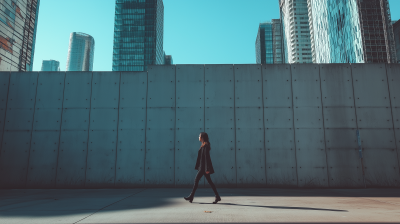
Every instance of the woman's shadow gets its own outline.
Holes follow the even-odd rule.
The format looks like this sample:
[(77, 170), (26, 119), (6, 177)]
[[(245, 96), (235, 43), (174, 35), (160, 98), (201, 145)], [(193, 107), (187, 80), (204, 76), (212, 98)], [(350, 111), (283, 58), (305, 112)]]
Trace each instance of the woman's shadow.
[[(224, 205), (240, 206), (251, 207), (269, 208), (274, 209), (289, 209), (306, 210), (310, 210), (325, 211), (342, 212), (348, 212), (348, 210), (327, 209), (321, 208), (300, 207), (296, 207), (278, 206), (269, 206), (251, 205), (246, 205), (230, 203), (219, 203), (217, 204)], [(212, 203), (197, 203), (200, 204), (214, 204)], [(195, 203), (197, 202), (192, 202)]]

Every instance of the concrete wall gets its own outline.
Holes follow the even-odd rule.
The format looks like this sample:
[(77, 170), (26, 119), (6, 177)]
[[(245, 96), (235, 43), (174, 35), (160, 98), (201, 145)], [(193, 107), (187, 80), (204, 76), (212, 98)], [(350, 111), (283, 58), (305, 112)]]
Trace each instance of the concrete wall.
[[(287, 65), (199, 65), (150, 66), (148, 72), (66, 72), (0, 73), (0, 188), (108, 188), (139, 187), (191, 187), (196, 173), (194, 167), (199, 147), (198, 134), (205, 131), (209, 134), (212, 148), (211, 154), (215, 172), (211, 177), (218, 187), (331, 187), (360, 188), (364, 186), (361, 162), (359, 158), (356, 130), (360, 129), (363, 151), (366, 182), (367, 187), (399, 187), (400, 103), (400, 65), (370, 64), (293, 64)], [(201, 186), (209, 187), (202, 179)]]

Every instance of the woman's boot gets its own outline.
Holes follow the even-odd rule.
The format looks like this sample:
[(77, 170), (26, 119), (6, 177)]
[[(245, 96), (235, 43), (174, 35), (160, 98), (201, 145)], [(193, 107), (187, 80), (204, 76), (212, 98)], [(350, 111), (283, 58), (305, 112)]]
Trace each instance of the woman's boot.
[(192, 203), (194, 196), (195, 195), (191, 194), (187, 197), (184, 197), (184, 199), (190, 202), (191, 203)]
[(215, 199), (216, 200), (212, 203), (215, 204), (219, 201), (221, 201), (221, 199), (219, 195), (216, 195)]

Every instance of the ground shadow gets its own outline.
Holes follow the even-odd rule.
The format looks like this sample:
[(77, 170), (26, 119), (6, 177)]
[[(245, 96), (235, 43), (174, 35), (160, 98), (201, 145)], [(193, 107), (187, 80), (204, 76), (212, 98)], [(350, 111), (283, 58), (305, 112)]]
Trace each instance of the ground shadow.
[[(251, 207), (259, 207), (263, 208), (280, 209), (288, 209), (305, 210), (314, 210), (325, 211), (342, 212), (348, 212), (348, 210), (327, 209), (321, 208), (300, 207), (296, 207), (278, 206), (270, 206), (252, 205), (248, 205), (229, 203), (219, 203), (217, 204), (224, 205), (242, 206)], [(199, 204), (214, 204), (212, 203), (196, 203)]]

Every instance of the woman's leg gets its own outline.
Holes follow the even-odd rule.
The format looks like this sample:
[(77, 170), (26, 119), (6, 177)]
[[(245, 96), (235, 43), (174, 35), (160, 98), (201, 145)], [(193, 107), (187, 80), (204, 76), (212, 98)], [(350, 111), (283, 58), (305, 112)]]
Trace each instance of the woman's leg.
[(204, 174), (205, 173), (201, 170), (199, 170), (195, 178), (194, 185), (191, 193), (189, 197), (193, 197), (198, 187), (198, 184), (201, 178)]
[(219, 197), (219, 195), (215, 186), (211, 179), (210, 174), (204, 174), (205, 177), (212, 188), (215, 194), (215, 196)]

